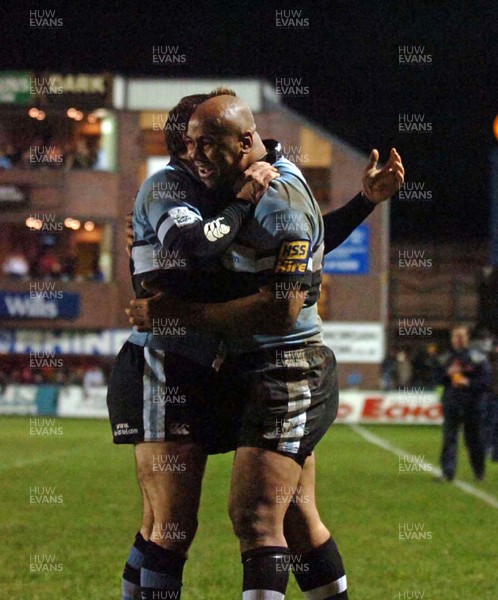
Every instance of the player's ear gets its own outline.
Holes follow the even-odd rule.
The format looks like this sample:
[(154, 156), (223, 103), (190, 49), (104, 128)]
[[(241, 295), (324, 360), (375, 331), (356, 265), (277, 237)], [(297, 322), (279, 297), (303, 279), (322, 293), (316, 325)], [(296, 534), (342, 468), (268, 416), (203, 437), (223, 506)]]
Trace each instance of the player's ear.
[(254, 133), (249, 130), (248, 130), (243, 133), (240, 135), (241, 151), (245, 154), (246, 154), (250, 152), (253, 146), (254, 140), (253, 134)]

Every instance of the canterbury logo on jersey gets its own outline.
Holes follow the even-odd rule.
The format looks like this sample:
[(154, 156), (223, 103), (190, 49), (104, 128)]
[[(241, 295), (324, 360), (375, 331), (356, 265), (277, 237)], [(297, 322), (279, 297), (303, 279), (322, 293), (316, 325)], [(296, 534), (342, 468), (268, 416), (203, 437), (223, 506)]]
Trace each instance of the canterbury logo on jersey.
[(295, 240), (282, 243), (275, 266), (275, 273), (302, 273), (304, 274), (309, 267), (308, 263), (310, 262), (310, 242), (307, 240)]
[(206, 237), (210, 242), (214, 242), (219, 239), (223, 237), (230, 232), (230, 226), (223, 222), (223, 216), (208, 223), (204, 227), (204, 233)]

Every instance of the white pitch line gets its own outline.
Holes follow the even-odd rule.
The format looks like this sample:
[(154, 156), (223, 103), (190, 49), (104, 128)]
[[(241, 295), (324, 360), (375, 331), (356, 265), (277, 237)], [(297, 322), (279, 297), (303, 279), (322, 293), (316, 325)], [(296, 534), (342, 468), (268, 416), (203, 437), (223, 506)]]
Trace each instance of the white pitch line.
[(27, 459), (19, 460), (13, 463), (2, 465), (0, 465), (0, 471), (6, 471), (11, 469), (15, 469), (25, 467), (29, 467), (33, 465), (48, 461), (53, 460), (71, 453), (67, 451), (63, 451), (65, 452), (49, 455), (39, 457), (35, 457), (31, 459)]
[[(351, 429), (367, 441), (399, 457), (408, 457), (411, 462), (422, 467), (423, 471), (432, 473), (437, 477), (442, 476), (442, 472), (439, 468), (424, 462), (418, 457), (407, 452), (402, 449), (395, 446), (388, 441), (366, 430), (362, 427), (357, 425), (350, 425)], [(498, 509), (498, 499), (495, 497), (481, 490), (469, 483), (456, 479), (452, 483), (464, 492), (481, 500), (493, 508)]]

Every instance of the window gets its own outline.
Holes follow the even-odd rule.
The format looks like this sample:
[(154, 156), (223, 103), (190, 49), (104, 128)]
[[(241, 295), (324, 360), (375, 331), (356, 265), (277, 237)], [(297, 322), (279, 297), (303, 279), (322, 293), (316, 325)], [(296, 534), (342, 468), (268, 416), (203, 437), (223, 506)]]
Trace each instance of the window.
[(100, 109), (84, 112), (75, 108), (65, 110), (46, 108), (45, 110), (34, 107), (13, 109), (3, 108), (0, 112), (0, 170), (23, 169), (97, 170), (106, 171), (114, 171), (117, 167), (117, 129), (115, 115), (104, 109)]
[(98, 223), (88, 220), (56, 217), (52, 220), (41, 220), (42, 214), (37, 217), (29, 217), (24, 224), (5, 223), (0, 225), (0, 248), (3, 259), (1, 265), (1, 277), (20, 280), (37, 279), (72, 281), (87, 281), (104, 282), (110, 280), (112, 271), (110, 243), (111, 237), (111, 226), (107, 223)]

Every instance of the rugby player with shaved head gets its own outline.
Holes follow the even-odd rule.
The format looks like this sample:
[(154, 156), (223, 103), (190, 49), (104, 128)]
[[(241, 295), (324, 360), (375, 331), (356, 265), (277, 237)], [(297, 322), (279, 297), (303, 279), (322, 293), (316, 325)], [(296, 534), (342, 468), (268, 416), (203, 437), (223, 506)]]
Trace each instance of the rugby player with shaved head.
[[(161, 291), (148, 299), (132, 301), (129, 321), (140, 330), (149, 330), (155, 320), (166, 317), (179, 319), (182, 324), (223, 337), (228, 350), (219, 375), (231, 382), (234, 399), (243, 398), (232, 477), (230, 500), (230, 516), (240, 544), (243, 567), (243, 600), (282, 600), (285, 596), (290, 562), (307, 567), (295, 570), (296, 578), (306, 597), (312, 600), (343, 600), (348, 597), (345, 572), (340, 554), (326, 527), (321, 520), (315, 504), (315, 470), (313, 449), (335, 419), (338, 406), (336, 362), (333, 353), (323, 342), (321, 322), (317, 311), (323, 256), (332, 239), (339, 240), (344, 232), (326, 235), (320, 210), (305, 179), (297, 167), (284, 158), (275, 155), (275, 148), (267, 148), (259, 136), (249, 107), (237, 97), (220, 94), (198, 105), (189, 122), (187, 141), (190, 156), (203, 183), (210, 189), (234, 186), (242, 173), (257, 161), (270, 161), (281, 176), (273, 180), (251, 217), (243, 223), (237, 235), (221, 255), (221, 268), (215, 276), (221, 280), (219, 299), (209, 303), (183, 302)], [(388, 164), (382, 169), (377, 169), (378, 152), (373, 150), (364, 180), (364, 194), (356, 202), (369, 204), (369, 208), (393, 195), (402, 183), (404, 172), (399, 155), (393, 148)], [(161, 566), (164, 578), (173, 572), (166, 559)], [(297, 490), (307, 498), (307, 502), (292, 501)], [(347, 210), (341, 214), (347, 222)], [(293, 223), (292, 231), (285, 223)]]
[[(215, 372), (212, 365), (217, 355), (219, 337), (190, 329), (176, 336), (172, 326), (154, 334), (133, 332), (119, 353), (110, 378), (107, 398), (114, 443), (134, 445), (137, 470), (143, 501), (143, 521), (125, 566), (122, 584), (122, 600), (152, 597), (153, 590), (164, 589), (165, 575), (157, 576), (156, 568), (166, 555), (170, 569), (166, 584), (173, 598), (180, 598), (183, 564), (196, 530), (201, 482), (207, 455), (235, 449), (230, 433), (233, 429), (229, 414), (217, 394)], [(172, 158), (166, 167), (146, 180), (140, 190), (134, 206), (133, 221), (135, 240), (130, 252), (132, 279), (137, 298), (147, 297), (143, 282), (174, 291), (185, 299), (211, 299), (207, 291), (199, 296), (205, 281), (211, 277), (209, 261), (229, 245), (276, 173), (268, 163), (254, 163), (237, 184), (237, 193), (231, 188), (219, 189), (215, 194), (202, 184), (188, 159), (183, 138), (190, 116), (198, 104), (210, 96), (204, 94), (185, 97), (170, 112), (166, 129), (166, 141)], [(173, 464), (185, 465), (185, 471), (180, 474), (170, 468)], [(178, 531), (171, 530), (173, 523)]]
[[(143, 522), (127, 561), (123, 577), (123, 599), (138, 598), (142, 579), (144, 597), (167, 584), (170, 597), (180, 598), (183, 563), (195, 533), (201, 482), (207, 455), (235, 449), (235, 434), (241, 407), (228, 399), (225, 403), (211, 364), (216, 360), (218, 338), (190, 329), (186, 336), (132, 334), (119, 355), (109, 385), (108, 404), (115, 443), (134, 444), (137, 466), (143, 501)], [(170, 113), (166, 130), (166, 141), (172, 158), (168, 166), (145, 181), (136, 200), (133, 221), (136, 241), (130, 251), (134, 287), (139, 298), (147, 297), (147, 293), (141, 285), (144, 281), (164, 289), (174, 289), (182, 298), (209, 301), (214, 298), (208, 284), (213, 276), (211, 260), (227, 247), (250, 212), (249, 203), (256, 203), (276, 173), (268, 163), (253, 163), (237, 186), (237, 200), (231, 187), (218, 186), (215, 195), (202, 185), (188, 158), (182, 132), (196, 106), (209, 96), (196, 95), (183, 98)], [(373, 208), (372, 204), (357, 197), (337, 212), (336, 226), (330, 229), (329, 242), (333, 247), (339, 244)], [(170, 578), (157, 582), (156, 569), (163, 570), (162, 561), (167, 562)], [(175, 462), (185, 466), (185, 477), (180, 477), (170, 466)], [(174, 398), (168, 399), (167, 389), (175, 391)], [(182, 535), (167, 530), (174, 525)], [(174, 266), (179, 261), (183, 268)]]

